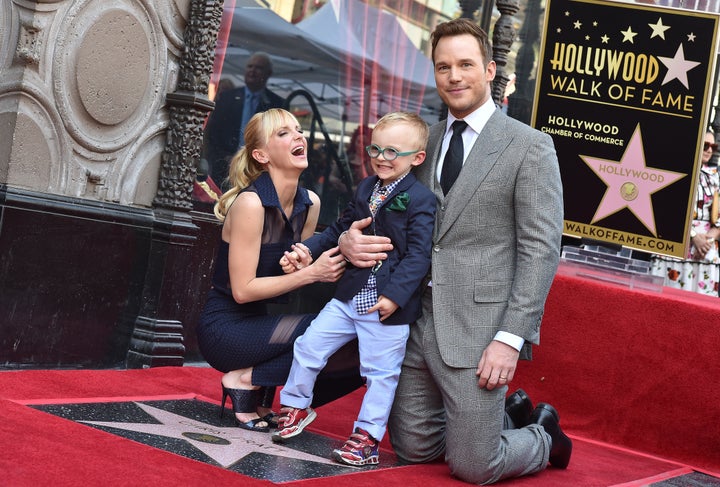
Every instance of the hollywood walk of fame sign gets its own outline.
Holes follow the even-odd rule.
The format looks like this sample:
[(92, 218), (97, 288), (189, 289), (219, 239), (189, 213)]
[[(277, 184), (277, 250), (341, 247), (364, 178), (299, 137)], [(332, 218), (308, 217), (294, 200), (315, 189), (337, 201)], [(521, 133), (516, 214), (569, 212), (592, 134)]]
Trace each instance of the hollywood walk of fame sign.
[(683, 257), (689, 242), (689, 225), (693, 214), (703, 138), (708, 123), (718, 39), (718, 16), (714, 14), (638, 4), (591, 0), (548, 0), (545, 21), (545, 34), (540, 54), (532, 125), (553, 137), (559, 160), (564, 192), (564, 234), (623, 246), (653, 253)]

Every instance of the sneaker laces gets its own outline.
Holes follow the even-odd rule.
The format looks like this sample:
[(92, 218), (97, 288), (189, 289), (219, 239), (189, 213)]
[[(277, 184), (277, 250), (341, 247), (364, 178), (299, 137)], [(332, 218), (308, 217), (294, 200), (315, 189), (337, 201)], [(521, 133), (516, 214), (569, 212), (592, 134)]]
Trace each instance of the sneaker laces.
[(279, 426), (280, 424), (284, 425), (290, 421), (291, 420), (291, 416), (295, 409), (296, 408), (290, 407), (281, 407), (279, 415), (277, 419)]
[(351, 434), (349, 439), (346, 441), (344, 446), (348, 446), (352, 448), (359, 448), (366, 445), (369, 446), (375, 446), (376, 442), (370, 435), (358, 431)]

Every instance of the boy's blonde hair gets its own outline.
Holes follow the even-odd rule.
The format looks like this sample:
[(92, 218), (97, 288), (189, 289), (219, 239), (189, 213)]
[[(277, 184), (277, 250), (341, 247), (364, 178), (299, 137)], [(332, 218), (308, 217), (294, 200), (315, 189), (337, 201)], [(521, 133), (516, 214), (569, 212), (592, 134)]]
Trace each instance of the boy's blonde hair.
[(428, 142), (429, 132), (428, 124), (418, 115), (414, 113), (401, 111), (397, 111), (388, 113), (379, 119), (373, 130), (381, 129), (390, 125), (401, 123), (407, 124), (413, 128), (415, 133), (413, 139), (409, 141), (414, 150), (424, 151)]

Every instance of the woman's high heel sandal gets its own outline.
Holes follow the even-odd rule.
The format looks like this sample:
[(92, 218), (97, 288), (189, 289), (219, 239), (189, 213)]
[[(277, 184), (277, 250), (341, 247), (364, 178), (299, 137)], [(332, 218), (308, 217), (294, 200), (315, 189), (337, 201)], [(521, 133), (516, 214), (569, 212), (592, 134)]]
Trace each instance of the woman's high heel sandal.
[[(224, 414), (226, 398), (230, 396), (234, 413), (256, 413), (260, 390), (252, 390), (228, 388), (222, 385), (223, 392), (220, 416), (222, 418)], [(235, 417), (235, 421), (237, 426), (243, 429), (259, 432), (269, 432), (269, 424), (264, 418), (258, 418), (243, 422)]]
[[(264, 386), (260, 388), (261, 393), (260, 397), (259, 406), (265, 408), (271, 409), (272, 408), (276, 391), (276, 386)], [(278, 416), (279, 415), (272, 411), (261, 418), (268, 423), (269, 427), (274, 429), (278, 428)]]

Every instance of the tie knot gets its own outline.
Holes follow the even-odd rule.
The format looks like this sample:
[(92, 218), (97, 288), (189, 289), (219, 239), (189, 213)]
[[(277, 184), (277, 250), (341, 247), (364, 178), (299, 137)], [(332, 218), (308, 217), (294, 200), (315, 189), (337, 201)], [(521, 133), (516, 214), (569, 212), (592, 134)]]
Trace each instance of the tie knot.
[(461, 120), (457, 120), (452, 123), (453, 136), (454, 135), (461, 135), (464, 131), (465, 129), (468, 125), (465, 121)]

